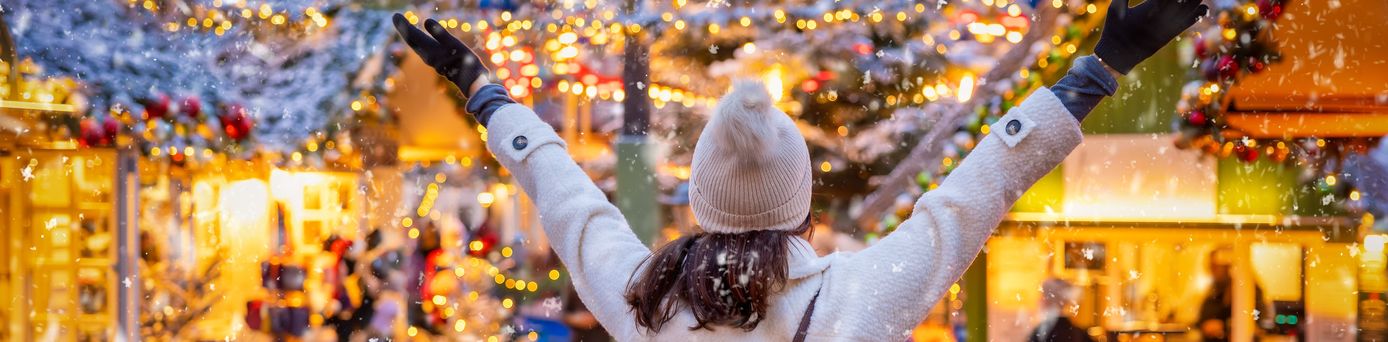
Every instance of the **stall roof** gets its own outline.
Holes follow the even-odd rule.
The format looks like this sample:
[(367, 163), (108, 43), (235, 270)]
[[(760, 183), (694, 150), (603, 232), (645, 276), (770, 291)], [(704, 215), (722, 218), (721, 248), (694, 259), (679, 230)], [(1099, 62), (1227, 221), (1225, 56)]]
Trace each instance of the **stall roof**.
[(1256, 137), (1280, 138), (1287, 136), (1350, 137), (1372, 137), (1388, 135), (1388, 51), (1383, 34), (1388, 31), (1388, 22), (1381, 17), (1388, 12), (1388, 3), (1380, 0), (1340, 0), (1336, 1), (1308, 1), (1289, 3), (1283, 16), (1272, 31), (1283, 60), (1269, 66), (1264, 72), (1247, 77), (1229, 91), (1232, 101), (1229, 115), (1230, 123)]

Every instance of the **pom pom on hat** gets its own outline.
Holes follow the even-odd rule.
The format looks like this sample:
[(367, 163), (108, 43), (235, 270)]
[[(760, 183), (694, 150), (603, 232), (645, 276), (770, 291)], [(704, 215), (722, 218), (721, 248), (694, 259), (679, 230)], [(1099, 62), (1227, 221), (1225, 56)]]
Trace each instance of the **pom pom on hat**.
[(749, 164), (759, 163), (770, 158), (778, 137), (778, 129), (774, 121), (780, 113), (772, 107), (772, 100), (768, 91), (763, 83), (756, 80), (745, 79), (735, 81), (730, 92), (719, 101), (712, 119), (707, 126), (718, 143), (726, 147), (731, 154), (742, 162)]

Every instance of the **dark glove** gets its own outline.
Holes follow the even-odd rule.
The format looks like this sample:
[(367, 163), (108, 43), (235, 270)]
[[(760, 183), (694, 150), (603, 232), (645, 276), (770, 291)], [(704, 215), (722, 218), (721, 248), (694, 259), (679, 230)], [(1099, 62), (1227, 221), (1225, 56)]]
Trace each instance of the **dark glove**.
[(435, 69), (437, 73), (455, 84), (462, 92), (465, 98), (471, 96), (469, 92), (472, 85), (480, 76), (490, 72), (475, 53), (460, 41), (446, 32), (444, 28), (435, 20), (429, 19), (425, 21), (424, 26), (428, 34), (411, 25), (405, 17), (397, 13), (392, 17), (395, 27), (406, 43), (421, 57), (424, 62)]
[(1199, 0), (1147, 0), (1136, 7), (1128, 8), (1128, 0), (1113, 0), (1108, 11), (1103, 31), (1094, 52), (1106, 65), (1125, 75), (1139, 63), (1154, 54), (1160, 49), (1207, 13), (1208, 7)]

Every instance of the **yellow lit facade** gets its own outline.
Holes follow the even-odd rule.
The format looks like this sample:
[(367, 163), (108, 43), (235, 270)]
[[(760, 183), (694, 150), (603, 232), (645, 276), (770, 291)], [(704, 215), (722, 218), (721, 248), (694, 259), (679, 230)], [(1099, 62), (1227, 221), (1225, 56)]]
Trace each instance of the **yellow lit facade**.
[[(1259, 179), (1238, 173), (1212, 159), (1201, 158), (1198, 151), (1169, 150), (1149, 134), (1089, 136), (1061, 167), (1028, 192), (991, 239), (981, 260), (986, 273), (964, 281), (984, 280), (986, 289), (987, 335), (992, 340), (1025, 340), (1043, 318), (1041, 284), (1049, 279), (1062, 279), (1077, 289), (1074, 304), (1065, 308), (1066, 316), (1096, 338), (1125, 340), (1142, 336), (1164, 340), (1198, 340), (1201, 305), (1215, 286), (1213, 264), (1228, 264), (1233, 313), (1230, 325), (1234, 340), (1292, 341), (1272, 329), (1275, 312), (1301, 321), (1299, 333), (1317, 340), (1339, 341), (1354, 335), (1343, 333), (1357, 324), (1360, 285), (1369, 286), (1368, 278), (1355, 274), (1365, 263), (1374, 275), (1383, 273), (1382, 236), (1360, 247), (1354, 221), (1337, 217), (1300, 217), (1286, 214), (1287, 201), (1259, 191), (1276, 191), (1276, 179)], [(1255, 319), (1254, 309), (1266, 314)], [(1254, 167), (1240, 164), (1234, 170)]]

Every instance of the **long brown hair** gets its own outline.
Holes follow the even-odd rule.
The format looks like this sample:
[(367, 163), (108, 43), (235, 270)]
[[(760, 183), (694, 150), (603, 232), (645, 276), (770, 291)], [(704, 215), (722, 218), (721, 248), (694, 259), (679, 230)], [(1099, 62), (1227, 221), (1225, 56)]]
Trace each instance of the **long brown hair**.
[(629, 282), (625, 298), (634, 313), (638, 326), (657, 332), (682, 308), (687, 306), (698, 323), (689, 330), (706, 329), (712, 330), (712, 326), (725, 326), (751, 331), (765, 318), (770, 295), (782, 291), (787, 280), (789, 267), (788, 262), (792, 239), (810, 229), (809, 217), (796, 231), (756, 231), (730, 234), (716, 233), (700, 233), (682, 237), (663, 246), (643, 262), (634, 280)]

